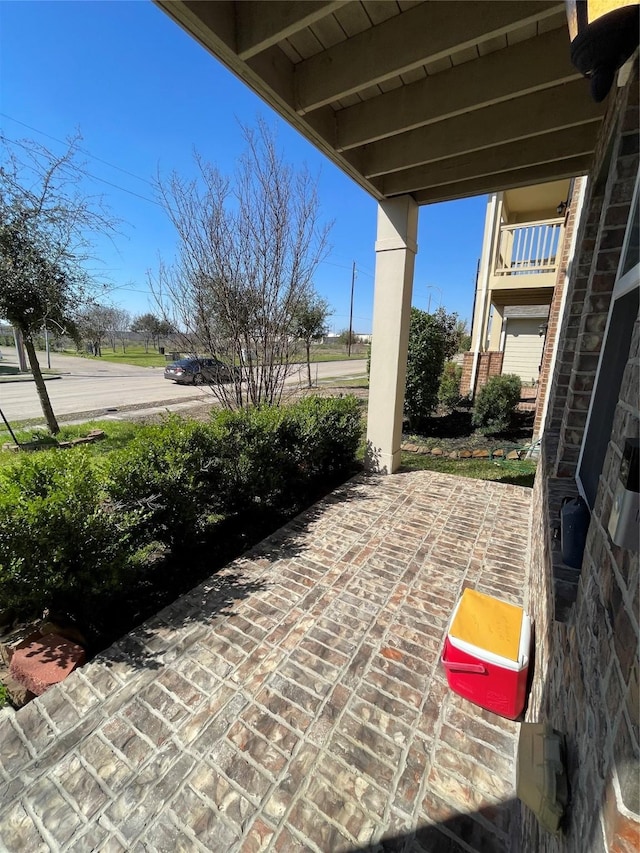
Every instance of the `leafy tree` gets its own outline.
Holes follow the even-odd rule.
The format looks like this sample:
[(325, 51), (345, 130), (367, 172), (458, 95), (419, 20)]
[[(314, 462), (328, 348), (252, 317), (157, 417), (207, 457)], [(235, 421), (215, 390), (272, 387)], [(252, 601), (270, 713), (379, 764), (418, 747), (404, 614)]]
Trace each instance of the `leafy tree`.
[(163, 263), (149, 280), (162, 316), (176, 330), (173, 334), (184, 351), (207, 353), (236, 367), (232, 382), (212, 384), (212, 391), (223, 406), (230, 408), (279, 402), (295, 358), (296, 340), (294, 333), (298, 309), (311, 295), (314, 272), (325, 254), (328, 229), (320, 220), (316, 183), (305, 169), (295, 171), (283, 158), (267, 125), (261, 121), (255, 129), (243, 128), (246, 145), (233, 175), (227, 178), (213, 165), (196, 156), (197, 177), (191, 181), (174, 174), (158, 181), (158, 195), (178, 234), (178, 256), (174, 264)]
[(458, 352), (459, 340), (459, 322), (457, 313), (448, 313), (444, 307), (439, 307), (433, 314), (434, 319), (440, 328), (444, 337), (445, 356), (445, 360), (449, 360)]
[(339, 342), (346, 347), (354, 344), (358, 342), (358, 339), (356, 334), (348, 329), (346, 329), (341, 331), (338, 337)]
[(295, 315), (294, 335), (304, 342), (306, 353), (308, 380), (308, 388), (312, 387), (310, 360), (310, 349), (312, 341), (320, 340), (326, 332), (326, 322), (331, 313), (329, 303), (316, 294), (312, 294), (303, 300), (299, 305)]
[(437, 405), (440, 379), (447, 354), (451, 346), (449, 322), (445, 319), (448, 315), (440, 309), (433, 315), (416, 308), (412, 308), (411, 312), (405, 398), (405, 411), (412, 429), (420, 429)]
[(155, 340), (154, 344), (159, 347), (161, 339), (166, 338), (175, 332), (170, 322), (158, 317), (155, 329)]
[(471, 344), (471, 337), (468, 330), (466, 320), (456, 320), (455, 332), (457, 339), (457, 352), (459, 353), (469, 351)]
[(91, 281), (84, 264), (91, 256), (91, 233), (110, 233), (115, 225), (103, 210), (99, 199), (85, 196), (78, 186), (85, 172), (77, 159), (80, 137), (76, 135), (69, 141), (65, 151), (59, 155), (34, 142), (11, 142), (0, 136), (0, 314), (22, 333), (24, 344), (45, 419), (52, 435), (59, 431), (37, 357), (34, 340), (44, 325), (76, 337), (75, 321), (80, 307), (86, 300)]
[(142, 335), (144, 340), (145, 352), (148, 352), (150, 342), (155, 343), (158, 325), (160, 321), (157, 316), (152, 313), (146, 313), (134, 316), (131, 326), (131, 330)]

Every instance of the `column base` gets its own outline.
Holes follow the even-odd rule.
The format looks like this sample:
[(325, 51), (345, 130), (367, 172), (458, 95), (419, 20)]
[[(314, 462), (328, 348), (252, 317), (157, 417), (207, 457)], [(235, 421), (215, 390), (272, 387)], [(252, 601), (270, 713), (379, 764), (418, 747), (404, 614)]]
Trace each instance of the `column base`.
[(388, 474), (394, 473), (400, 467), (401, 461), (401, 450), (399, 449), (392, 453), (382, 452), (380, 448), (376, 448), (368, 438), (367, 445), (365, 450), (364, 463), (365, 470), (371, 473)]

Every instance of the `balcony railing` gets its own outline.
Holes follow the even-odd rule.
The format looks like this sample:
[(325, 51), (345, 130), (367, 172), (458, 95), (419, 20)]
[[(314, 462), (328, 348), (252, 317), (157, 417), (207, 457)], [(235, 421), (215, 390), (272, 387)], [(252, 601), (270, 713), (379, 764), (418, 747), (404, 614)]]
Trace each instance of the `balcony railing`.
[(495, 275), (527, 275), (554, 272), (557, 268), (559, 250), (561, 242), (564, 218), (532, 222), (525, 224), (501, 225), (495, 271)]

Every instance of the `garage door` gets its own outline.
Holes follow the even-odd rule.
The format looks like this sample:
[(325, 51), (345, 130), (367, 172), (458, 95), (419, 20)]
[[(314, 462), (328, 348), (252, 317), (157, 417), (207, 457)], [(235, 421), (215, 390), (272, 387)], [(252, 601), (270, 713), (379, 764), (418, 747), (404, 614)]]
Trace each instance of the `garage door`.
[(512, 373), (520, 376), (523, 383), (528, 383), (538, 380), (544, 342), (544, 338), (539, 333), (540, 324), (544, 322), (544, 318), (511, 318), (506, 321), (506, 335), (502, 370), (503, 374)]

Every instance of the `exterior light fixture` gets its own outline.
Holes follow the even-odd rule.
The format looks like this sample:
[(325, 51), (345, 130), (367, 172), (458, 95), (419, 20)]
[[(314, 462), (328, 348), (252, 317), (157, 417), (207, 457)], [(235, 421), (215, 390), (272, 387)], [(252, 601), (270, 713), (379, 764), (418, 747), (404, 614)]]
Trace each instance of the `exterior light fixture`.
[(538, 332), (540, 337), (544, 337), (546, 335), (548, 328), (548, 322), (544, 322), (539, 325)]
[(558, 216), (564, 216), (565, 213), (568, 205), (566, 201), (561, 201), (556, 208)]
[(601, 102), (607, 95), (613, 83), (616, 71), (629, 59), (638, 45), (640, 24), (638, 0), (565, 0), (571, 44), (571, 61), (580, 72), (591, 80), (591, 94), (594, 101)]

